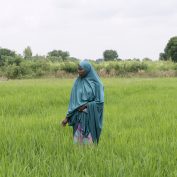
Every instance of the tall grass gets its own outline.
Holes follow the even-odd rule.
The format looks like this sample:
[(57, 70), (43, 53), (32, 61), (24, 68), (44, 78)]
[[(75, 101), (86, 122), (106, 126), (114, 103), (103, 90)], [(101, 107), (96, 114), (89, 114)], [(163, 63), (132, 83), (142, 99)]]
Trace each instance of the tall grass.
[(173, 177), (177, 176), (177, 131), (176, 127), (177, 121), (177, 93), (176, 95), (177, 82), (177, 78), (159, 79), (137, 79), (104, 79), (105, 91), (105, 103), (103, 132), (98, 146), (78, 146), (73, 144), (72, 131), (71, 127), (62, 128), (59, 124), (66, 114), (70, 92), (73, 80), (69, 79), (14, 80), (0, 82), (0, 176), (5, 177), (106, 177)]

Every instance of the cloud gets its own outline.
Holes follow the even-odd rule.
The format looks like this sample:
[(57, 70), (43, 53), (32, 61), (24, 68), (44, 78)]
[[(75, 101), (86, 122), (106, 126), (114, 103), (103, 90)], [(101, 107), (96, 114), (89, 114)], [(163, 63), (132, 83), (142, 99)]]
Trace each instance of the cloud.
[(69, 50), (72, 55), (81, 58), (101, 58), (103, 50), (111, 48), (118, 50), (120, 57), (127, 58), (140, 57), (138, 58), (148, 57), (157, 59), (158, 55), (163, 49), (166, 43), (171, 36), (176, 35), (177, 27), (176, 28), (177, 14), (177, 0), (158, 0), (154, 1), (150, 0), (44, 0), (34, 1), (36, 0), (7, 0), (1, 2), (0, 11), (0, 46), (14, 49), (20, 52), (29, 44), (32, 48), (34, 53), (45, 54), (50, 50), (54, 49), (60, 49)]

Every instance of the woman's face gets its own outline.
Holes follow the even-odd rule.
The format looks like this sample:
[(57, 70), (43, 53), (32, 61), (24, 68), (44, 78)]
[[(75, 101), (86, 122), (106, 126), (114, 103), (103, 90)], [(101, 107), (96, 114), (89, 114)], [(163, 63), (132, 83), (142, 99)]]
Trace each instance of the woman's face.
[(78, 66), (78, 73), (80, 77), (84, 77), (86, 73), (84, 69), (82, 68), (80, 67), (82, 66)]

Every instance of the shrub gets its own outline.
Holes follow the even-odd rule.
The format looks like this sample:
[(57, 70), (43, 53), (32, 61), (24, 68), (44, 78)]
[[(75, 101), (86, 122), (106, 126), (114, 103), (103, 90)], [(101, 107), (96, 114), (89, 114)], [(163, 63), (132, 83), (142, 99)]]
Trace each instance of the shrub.
[(65, 62), (60, 65), (60, 69), (69, 73), (76, 73), (77, 72), (78, 64), (79, 63), (73, 62)]
[(22, 74), (20, 66), (13, 65), (9, 65), (6, 69), (7, 69), (6, 72), (6, 77), (9, 79), (21, 78), (22, 76)]

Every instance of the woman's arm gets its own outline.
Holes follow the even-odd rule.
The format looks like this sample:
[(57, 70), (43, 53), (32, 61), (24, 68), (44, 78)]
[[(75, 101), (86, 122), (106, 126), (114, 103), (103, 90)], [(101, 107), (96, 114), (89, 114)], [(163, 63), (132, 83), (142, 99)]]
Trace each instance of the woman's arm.
[(61, 124), (64, 128), (68, 122), (68, 118), (66, 117), (61, 123)]
[(82, 112), (86, 107), (87, 109), (87, 104), (80, 106), (78, 110), (80, 112)]

